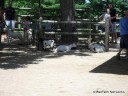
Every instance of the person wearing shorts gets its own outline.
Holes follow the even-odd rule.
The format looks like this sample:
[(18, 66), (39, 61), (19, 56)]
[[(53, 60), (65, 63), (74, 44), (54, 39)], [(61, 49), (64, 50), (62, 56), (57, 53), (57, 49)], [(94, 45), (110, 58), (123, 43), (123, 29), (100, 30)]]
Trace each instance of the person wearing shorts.
[(119, 51), (117, 55), (117, 59), (120, 59), (120, 55), (122, 50), (125, 49), (126, 49), (126, 52), (125, 59), (128, 59), (128, 10), (127, 10), (124, 12), (125, 16), (124, 17), (120, 19), (120, 38), (121, 36), (120, 43), (120, 47)]
[(117, 42), (117, 38), (116, 25), (116, 16), (117, 14), (116, 9), (113, 8), (113, 4), (110, 3), (108, 6), (110, 11), (111, 23), (112, 21), (111, 32), (110, 33), (112, 38), (111, 41), (112, 42), (114, 42), (114, 40), (116, 44)]

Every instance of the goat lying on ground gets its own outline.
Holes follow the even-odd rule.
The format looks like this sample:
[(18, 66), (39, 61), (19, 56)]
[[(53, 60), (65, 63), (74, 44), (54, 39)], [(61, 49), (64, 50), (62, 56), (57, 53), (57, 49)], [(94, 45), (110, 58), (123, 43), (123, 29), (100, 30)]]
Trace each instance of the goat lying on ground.
[(105, 48), (103, 44), (94, 43), (90, 43), (92, 44), (89, 44), (89, 48), (92, 52), (99, 53), (105, 52)]
[(54, 40), (43, 40), (43, 46), (44, 50), (48, 48), (52, 49), (53, 50), (55, 42)]
[(72, 50), (73, 48), (76, 49), (77, 45), (74, 43), (67, 45), (59, 45), (57, 48), (57, 52), (68, 52)]

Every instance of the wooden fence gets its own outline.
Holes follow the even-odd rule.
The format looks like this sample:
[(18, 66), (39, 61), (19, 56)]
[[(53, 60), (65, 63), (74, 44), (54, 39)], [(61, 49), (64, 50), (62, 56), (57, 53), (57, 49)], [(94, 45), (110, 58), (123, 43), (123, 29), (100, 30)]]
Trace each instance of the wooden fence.
[[(46, 35), (51, 35), (56, 38), (54, 38), (55, 40), (58, 35), (60, 36), (63, 35), (74, 35), (78, 37), (78, 38), (81, 37), (85, 38), (85, 36), (88, 40), (88, 44), (90, 44), (92, 39), (95, 37), (93, 36), (104, 37), (104, 42), (106, 50), (107, 52), (109, 49), (109, 45), (108, 47), (109, 41), (109, 22), (110, 21), (106, 20), (106, 23), (95, 22), (85, 21), (57, 21), (45, 20), (39, 19), (41, 20), (36, 20), (34, 24), (33, 22), (34, 25), (32, 25), (36, 28), (33, 28), (34, 35), (35, 34), (40, 33), (42, 33), (42, 37)], [(65, 26), (66, 24), (70, 24), (74, 25), (70, 27), (75, 27), (76, 29), (75, 31), (71, 32), (62, 32), (60, 26)], [(44, 27), (45, 26), (47, 25), (45, 24), (50, 24), (50, 26), (52, 26), (49, 31), (50, 32), (46, 32), (46, 31)], [(104, 26), (104, 28), (106, 30), (102, 31), (97, 27), (100, 27), (101, 24), (103, 28)], [(37, 36), (36, 38), (38, 38)]]
[[(31, 28), (32, 26), (33, 40), (33, 44), (35, 44), (36, 40), (38, 37), (36, 36), (38, 32), (42, 33), (42, 35), (50, 35), (56, 38), (59, 35), (60, 36), (64, 34), (65, 35), (74, 35), (78, 37), (79, 38), (87, 38), (88, 40), (88, 44), (90, 44), (92, 39), (97, 36), (100, 37), (104, 37), (104, 41), (106, 49), (107, 52), (109, 49), (108, 42), (109, 44), (108, 40), (109, 36), (109, 25), (107, 20), (106, 23), (102, 24), (104, 23), (94, 22), (90, 22), (87, 18), (86, 20), (82, 20), (82, 17), (80, 20), (72, 21), (63, 21), (47, 20), (41, 20), (43, 19), (37, 20), (33, 20), (32, 24)], [(29, 14), (23, 15), (25, 14), (18, 14), (17, 17), (18, 17), (17, 20), (18, 28), (17, 26), (16, 30), (22, 30), (22, 18), (26, 16), (28, 16), (33, 17), (34, 15)], [(76, 29), (75, 31), (71, 32), (62, 32), (60, 26), (65, 26), (67, 24), (72, 24)], [(50, 32), (46, 32), (46, 30), (42, 27), (44, 27), (46, 23), (51, 23), (52, 27), (50, 30)], [(31, 10), (31, 8), (18, 8), (20, 9), (16, 9), (19, 10)], [(99, 27), (102, 27), (99, 25), (103, 25), (104, 29), (101, 33), (101, 31), (99, 31)], [(49, 9), (50, 11), (52, 10), (50, 9)], [(49, 19), (49, 16), (48, 17)]]

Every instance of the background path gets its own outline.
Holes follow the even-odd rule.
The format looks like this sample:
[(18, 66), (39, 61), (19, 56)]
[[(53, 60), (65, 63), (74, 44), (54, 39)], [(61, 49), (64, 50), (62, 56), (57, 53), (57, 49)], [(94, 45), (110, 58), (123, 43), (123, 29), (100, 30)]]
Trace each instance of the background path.
[(128, 96), (128, 60), (116, 60), (115, 55), (116, 55), (118, 50), (118, 46), (112, 44), (109, 52), (101, 53), (92, 53), (88, 50), (84, 50), (76, 51), (68, 53), (61, 53), (47, 52), (37, 51), (33, 48), (29, 46), (4, 45), (1, 45), (0, 58), (0, 96)]

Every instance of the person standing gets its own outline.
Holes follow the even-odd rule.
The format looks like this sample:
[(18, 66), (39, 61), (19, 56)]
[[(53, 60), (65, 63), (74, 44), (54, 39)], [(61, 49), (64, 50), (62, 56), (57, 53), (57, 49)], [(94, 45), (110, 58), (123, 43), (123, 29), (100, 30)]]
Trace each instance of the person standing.
[(104, 31), (105, 33), (105, 22), (107, 18), (109, 21), (109, 25), (111, 28), (112, 24), (110, 15), (110, 11), (108, 7), (106, 11), (106, 12), (99, 17), (100, 21), (101, 25), (100, 23), (100, 28), (103, 28), (101, 29), (103, 33)]
[(23, 22), (23, 26), (24, 34), (24, 40), (27, 41), (28, 45), (29, 43), (29, 39), (28, 41), (29, 37), (29, 33), (31, 21), (30, 23), (30, 17), (28, 16), (26, 16)]
[(116, 44), (117, 43), (117, 39), (116, 26), (116, 20), (117, 12), (115, 8), (114, 10), (113, 4), (110, 3), (108, 6), (110, 11), (110, 15), (112, 24), (111, 29), (111, 33), (110, 33), (112, 38), (111, 41), (112, 42), (114, 42), (114, 40)]
[(15, 10), (12, 6), (12, 4), (8, 4), (10, 5), (5, 9), (5, 20), (7, 27), (9, 27), (13, 32), (15, 28)]
[(117, 55), (117, 59), (120, 59), (120, 55), (122, 50), (125, 49), (126, 49), (126, 52), (125, 59), (128, 59), (128, 10), (126, 11), (124, 11), (125, 16), (124, 17), (120, 19), (120, 38), (121, 36), (120, 43), (120, 47), (119, 51)]

